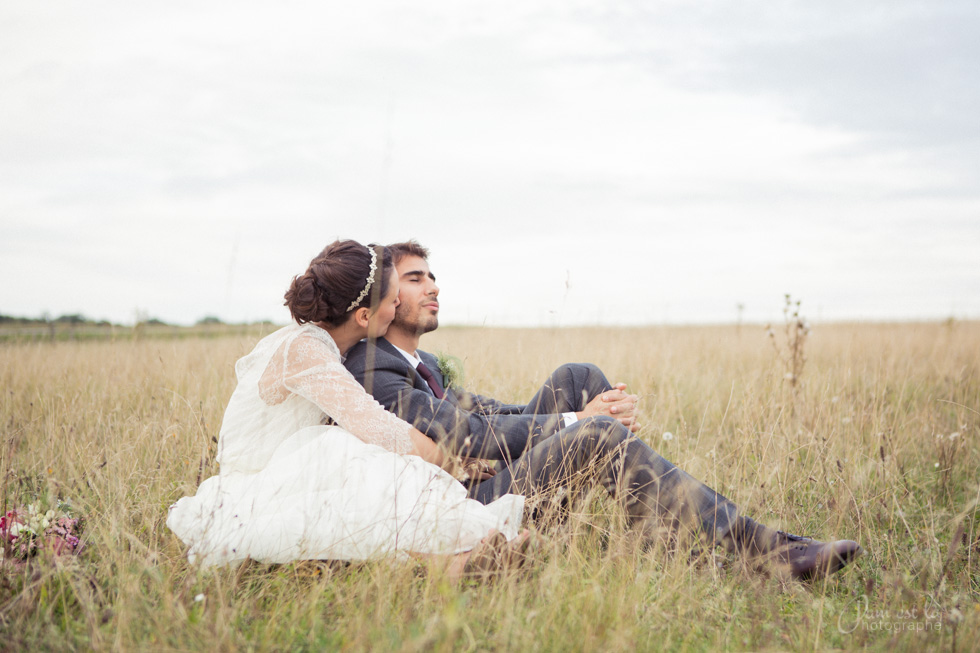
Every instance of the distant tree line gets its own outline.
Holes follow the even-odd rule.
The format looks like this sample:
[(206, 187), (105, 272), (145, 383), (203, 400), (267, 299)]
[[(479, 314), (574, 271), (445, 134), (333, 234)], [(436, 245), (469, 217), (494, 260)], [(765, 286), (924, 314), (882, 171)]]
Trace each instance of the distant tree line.
[(227, 323), (215, 316), (206, 316), (200, 319), (192, 326), (185, 326), (168, 323), (160, 319), (151, 317), (143, 310), (135, 315), (135, 324), (127, 325), (114, 324), (105, 320), (92, 320), (80, 314), (65, 314), (53, 319), (47, 313), (38, 318), (17, 317), (0, 313), (0, 343), (26, 341), (69, 341), (83, 340), (204, 337), (221, 337), (227, 335), (251, 335), (264, 336), (279, 327), (268, 320), (245, 323)]
[[(24, 326), (37, 325), (45, 325), (94, 326), (100, 327), (119, 326), (105, 320), (92, 320), (80, 314), (65, 314), (53, 319), (47, 316), (36, 318), (19, 317), (7, 315), (0, 313), (0, 325), (20, 325)], [(215, 316), (206, 316), (196, 321), (195, 326), (210, 325), (223, 325), (227, 323)], [(139, 324), (150, 326), (175, 326), (157, 318), (147, 317), (138, 320)], [(272, 324), (267, 320), (255, 322), (255, 324)]]
[(111, 322), (104, 320), (91, 320), (80, 314), (65, 314), (53, 319), (46, 316), (38, 318), (33, 318), (19, 317), (2, 314), (0, 314), (0, 324), (9, 325), (45, 325), (49, 324), (64, 325), (70, 325), (111, 326)]

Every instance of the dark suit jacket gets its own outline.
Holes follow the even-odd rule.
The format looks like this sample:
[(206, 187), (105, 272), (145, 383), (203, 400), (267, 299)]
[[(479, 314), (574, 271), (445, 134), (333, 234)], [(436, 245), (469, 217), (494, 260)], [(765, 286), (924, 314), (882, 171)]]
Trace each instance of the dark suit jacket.
[[(383, 338), (378, 338), (375, 346), (363, 341), (354, 346), (347, 354), (345, 365), (357, 380), (385, 407), (436, 441), (462, 455), (501, 460), (516, 460), (528, 447), (530, 443), (557, 431), (561, 423), (561, 416), (524, 414), (525, 406), (506, 404), (491, 398), (453, 389), (445, 391), (445, 397), (442, 401), (433, 396), (426, 383), (398, 350)], [(419, 350), (419, 355), (443, 388), (445, 383), (435, 356)]]

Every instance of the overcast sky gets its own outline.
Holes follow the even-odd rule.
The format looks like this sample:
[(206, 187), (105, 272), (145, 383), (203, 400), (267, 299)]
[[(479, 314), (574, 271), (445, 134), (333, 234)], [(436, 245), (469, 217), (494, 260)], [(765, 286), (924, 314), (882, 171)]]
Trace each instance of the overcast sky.
[(288, 320), (281, 294), (321, 248), (338, 236), (382, 243), (414, 237), (432, 249), (431, 263), (442, 288), (443, 322), (506, 325), (628, 324), (734, 321), (740, 303), (746, 320), (778, 319), (785, 292), (799, 298), (810, 320), (978, 318), (980, 308), (980, 4), (972, 1), (790, 2), (578, 2), (566, 0), (364, 2), (41, 2), (0, 4), (0, 313), (24, 316), (73, 313), (131, 324), (137, 312), (181, 324), (212, 314), (226, 320)]

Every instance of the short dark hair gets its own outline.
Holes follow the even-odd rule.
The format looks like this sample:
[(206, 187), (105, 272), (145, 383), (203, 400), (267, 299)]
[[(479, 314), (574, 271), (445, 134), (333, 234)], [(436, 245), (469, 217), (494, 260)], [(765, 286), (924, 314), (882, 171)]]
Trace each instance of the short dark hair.
[[(293, 318), (299, 324), (310, 322), (325, 322), (332, 326), (338, 326), (346, 321), (353, 310), (360, 307), (373, 308), (387, 295), (393, 262), (391, 252), (385, 247), (373, 244), (366, 246), (352, 240), (338, 240), (329, 245), (312, 261), (304, 274), (294, 278), (284, 297), (284, 305), (288, 307)], [(370, 271), (371, 258), (370, 247), (377, 253), (378, 264), (371, 290), (351, 309), (350, 304), (357, 298), (365, 287)]]
[(394, 265), (398, 265), (402, 259), (408, 256), (416, 256), (426, 261), (429, 254), (429, 250), (421, 245), (416, 240), (412, 239), (407, 241), (388, 245), (387, 249), (391, 251)]

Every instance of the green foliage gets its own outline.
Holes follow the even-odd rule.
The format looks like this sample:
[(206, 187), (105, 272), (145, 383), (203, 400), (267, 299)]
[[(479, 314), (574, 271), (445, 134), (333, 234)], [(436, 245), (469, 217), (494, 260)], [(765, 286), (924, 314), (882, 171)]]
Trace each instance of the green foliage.
[(465, 379), (463, 361), (459, 358), (445, 352), (439, 352), (436, 354), (439, 370), (443, 376), (445, 388), (459, 389), (463, 388)]

